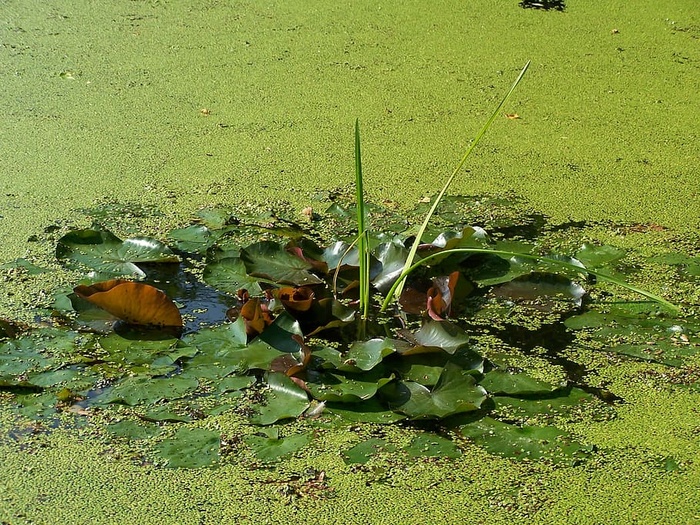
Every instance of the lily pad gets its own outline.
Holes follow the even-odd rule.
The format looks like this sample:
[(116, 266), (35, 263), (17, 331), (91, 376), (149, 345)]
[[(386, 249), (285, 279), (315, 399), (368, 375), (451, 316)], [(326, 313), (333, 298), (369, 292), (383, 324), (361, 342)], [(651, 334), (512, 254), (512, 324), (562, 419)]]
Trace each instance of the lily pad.
[(284, 419), (295, 418), (302, 414), (309, 406), (309, 401), (307, 393), (294, 383), (290, 378), (283, 374), (279, 373), (269, 373), (267, 376), (267, 384), (269, 388), (263, 393), (263, 400), (262, 404), (256, 406), (256, 414), (251, 417), (250, 421), (255, 424), (264, 425), (268, 425)]
[(269, 241), (264, 241), (249, 246), (241, 251), (241, 259), (244, 263), (249, 275), (266, 279), (282, 284), (291, 284), (297, 286), (316, 284), (321, 284), (322, 280), (310, 272), (312, 265), (304, 260), (289, 253), (284, 247), (277, 243)]
[(491, 394), (520, 395), (547, 394), (552, 392), (561, 386), (552, 384), (541, 380), (537, 380), (525, 372), (512, 373), (505, 370), (497, 369), (486, 373), (478, 383), (483, 387)]
[(507, 424), (489, 417), (485, 417), (479, 420), (465, 425), (461, 427), (461, 433), (491, 453), (520, 460), (524, 460), (544, 458), (556, 463), (578, 464), (592, 453), (593, 447), (580, 444), (569, 434), (555, 427), (549, 426), (519, 426)]
[(177, 229), (171, 231), (168, 236), (174, 241), (178, 250), (185, 252), (203, 253), (212, 246), (213, 246), (221, 235), (221, 231), (211, 230), (204, 225), (192, 225), (185, 228)]
[(171, 468), (191, 468), (212, 467), (217, 465), (219, 460), (220, 433), (200, 428), (180, 428), (173, 437), (165, 440), (159, 444), (156, 448), (160, 456), (167, 460), (167, 466)]
[(259, 295), (262, 291), (260, 283), (268, 280), (249, 276), (244, 262), (238, 257), (227, 257), (208, 264), (204, 269), (203, 278), (206, 283), (220, 291), (234, 295), (240, 290), (244, 289), (253, 295)]
[(359, 422), (385, 424), (395, 423), (407, 418), (406, 416), (389, 409), (374, 397), (367, 400), (355, 403), (337, 403), (327, 402), (326, 409), (329, 413), (338, 415), (345, 420), (353, 422)]
[(310, 432), (295, 434), (280, 438), (277, 429), (273, 428), (268, 429), (263, 429), (262, 435), (250, 435), (245, 437), (244, 441), (250, 448), (258, 459), (264, 462), (270, 462), (275, 461), (292, 454), (296, 452), (311, 442), (313, 436)]
[(94, 401), (104, 403), (123, 403), (128, 405), (151, 404), (166, 399), (170, 400), (182, 397), (194, 391), (199, 385), (198, 381), (193, 378), (176, 376), (168, 378), (159, 378), (155, 379), (147, 376), (134, 376), (125, 379), (96, 398)]
[(420, 433), (413, 439), (409, 445), (404, 448), (410, 457), (437, 457), (456, 458), (462, 455), (461, 451), (453, 441), (444, 437), (429, 433)]
[(135, 276), (139, 278), (145, 278), (147, 274), (136, 264), (141, 263), (177, 263), (181, 260), (165, 245), (157, 240), (145, 237), (136, 237), (123, 241), (107, 230), (74, 230), (60, 238), (57, 244), (56, 254), (59, 259), (66, 261), (69, 266), (85, 266), (93, 270), (99, 276)]
[(343, 452), (343, 459), (346, 464), (366, 464), (375, 454), (386, 452), (394, 452), (397, 448), (385, 440), (380, 438), (371, 438), (362, 442)]
[(465, 331), (454, 324), (444, 321), (436, 321), (432, 320), (424, 323), (423, 325), (414, 335), (417, 342), (424, 346), (431, 347), (438, 347), (451, 354), (461, 347), (469, 342), (469, 336)]
[(466, 373), (458, 366), (448, 362), (435, 387), (431, 390), (417, 382), (407, 381), (400, 381), (391, 384), (381, 392), (387, 397), (392, 408), (412, 418), (444, 418), (451, 415), (478, 410), (487, 397), (487, 393), (485, 389), (477, 384), (473, 376)]

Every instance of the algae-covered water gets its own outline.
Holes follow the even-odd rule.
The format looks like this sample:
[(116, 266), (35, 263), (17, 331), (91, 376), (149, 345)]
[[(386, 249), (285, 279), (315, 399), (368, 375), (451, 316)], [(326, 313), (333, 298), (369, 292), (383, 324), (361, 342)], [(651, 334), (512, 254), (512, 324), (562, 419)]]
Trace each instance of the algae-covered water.
[[(21, 258), (46, 267), (55, 266), (53, 233), (87, 225), (99, 213), (128, 216), (117, 234), (140, 233), (162, 238), (170, 228), (188, 224), (201, 206), (283, 201), (298, 209), (324, 206), (323, 192), (348, 187), (353, 179), (353, 123), (361, 119), (365, 188), (370, 198), (408, 208), (435, 192), (526, 61), (533, 63), (505, 111), (520, 118), (498, 118), (449, 192), (453, 194), (516, 194), (555, 223), (588, 222), (569, 243), (592, 239), (653, 255), (673, 251), (697, 256), (700, 213), (697, 116), (700, 112), (700, 12), (696, 0), (567, 2), (564, 11), (522, 8), (518, 2), (456, 2), (204, 1), (200, 2), (141, 0), (48, 2), (4, 0), (0, 10), (0, 265)], [(409, 437), (402, 427), (319, 431), (311, 450), (276, 465), (252, 469), (249, 462), (212, 469), (165, 469), (145, 463), (131, 448), (109, 441), (91, 425), (16, 435), (15, 415), (0, 409), (0, 521), (11, 523), (460, 523), (700, 523), (699, 390), (671, 383), (666, 367), (612, 359), (595, 380), (625, 400), (612, 420), (570, 422), (567, 428), (597, 450), (592, 461), (569, 467), (503, 459), (472, 446), (457, 460), (394, 461), (389, 454), (362, 467), (347, 465), (338, 452), (376, 434), (399, 444)], [(29, 306), (45, 305), (56, 284), (49, 273), (28, 277), (12, 270), (4, 272), (0, 300), (0, 317), (24, 318)], [(664, 294), (663, 274), (644, 285)], [(235, 435), (236, 426), (222, 418), (221, 431)]]

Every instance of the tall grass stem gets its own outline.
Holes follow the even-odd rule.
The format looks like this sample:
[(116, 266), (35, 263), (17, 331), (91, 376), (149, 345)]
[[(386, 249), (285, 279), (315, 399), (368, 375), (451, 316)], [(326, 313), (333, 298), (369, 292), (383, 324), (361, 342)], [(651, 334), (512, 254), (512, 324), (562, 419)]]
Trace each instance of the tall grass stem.
[[(443, 197), (457, 175), (464, 165), (474, 149), (495, 119), (520, 82), (530, 65), (530, 61), (528, 61), (523, 68), (509, 90), (494, 110), (489, 118), (466, 150), (462, 158), (449, 177), (427, 213), (410, 250), (403, 269), (405, 271), (412, 265), (414, 260), (423, 235), (432, 217)], [(387, 297), (395, 297), (397, 301), (403, 289), (403, 280), (395, 290), (394, 294)]]

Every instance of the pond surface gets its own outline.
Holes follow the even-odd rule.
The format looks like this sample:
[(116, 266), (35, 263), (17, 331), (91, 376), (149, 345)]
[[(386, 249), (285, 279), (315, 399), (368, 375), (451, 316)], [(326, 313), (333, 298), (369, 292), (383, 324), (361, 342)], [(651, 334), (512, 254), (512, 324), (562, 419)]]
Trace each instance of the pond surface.
[[(98, 6), (84, 0), (70, 0), (57, 4), (9, 0), (0, 7), (0, 83), (3, 87), (0, 169), (0, 264), (3, 278), (0, 317), (34, 323), (37, 310), (50, 308), (56, 289), (71, 290), (81, 275), (61, 272), (55, 257), (55, 241), (69, 230), (102, 224), (123, 238), (140, 233), (165, 241), (167, 232), (190, 224), (201, 207), (276, 202), (300, 219), (303, 208), (327, 209), (329, 192), (352, 184), (352, 127), (355, 117), (362, 121), (365, 188), (372, 201), (408, 209), (436, 192), (471, 138), (527, 59), (533, 64), (502, 119), (498, 119), (450, 191), (455, 195), (521, 196), (520, 213), (500, 225), (507, 234), (513, 222), (525, 232), (538, 228), (537, 213), (554, 226), (544, 246), (572, 254), (586, 241), (628, 249), (635, 283), (697, 312), (698, 288), (686, 262), (672, 263), (666, 253), (697, 257), (700, 214), (697, 135), (700, 15), (695, 1), (629, 3), (608, 0), (589, 5), (568, 1), (563, 10), (481, 2), (400, 3), (242, 2), (120, 1)], [(569, 371), (619, 401), (584, 414), (554, 415), (557, 425), (595, 453), (592, 460), (570, 466), (503, 458), (473, 444), (452, 445), (414, 426), (359, 423), (349, 428), (296, 423), (260, 433), (243, 430), (242, 421), (224, 414), (147, 412), (142, 420), (128, 407), (84, 415), (79, 410), (42, 421), (9, 410), (15, 395), (31, 396), (37, 412), (52, 405), (35, 392), (1, 392), (1, 521), (14, 522), (250, 523), (264, 521), (371, 523), (445, 520), (446, 508), (455, 521), (561, 523), (690, 522), (697, 521), (700, 450), (697, 439), (698, 359), (683, 354), (680, 365), (597, 351), (592, 339), (566, 356), (580, 366)], [(214, 435), (232, 460), (218, 469), (164, 469), (152, 450), (176, 458), (184, 442), (208, 459)], [(545, 340), (529, 364), (556, 353), (561, 335), (538, 327), (523, 333), (509, 325), (491, 332), (511, 345), (529, 346), (533, 333)], [(498, 215), (491, 204), (477, 209), (474, 223), (495, 229)], [(293, 451), (304, 450), (268, 464), (259, 459)], [(189, 418), (182, 433), (173, 418)], [(182, 281), (183, 300), (194, 281)]]

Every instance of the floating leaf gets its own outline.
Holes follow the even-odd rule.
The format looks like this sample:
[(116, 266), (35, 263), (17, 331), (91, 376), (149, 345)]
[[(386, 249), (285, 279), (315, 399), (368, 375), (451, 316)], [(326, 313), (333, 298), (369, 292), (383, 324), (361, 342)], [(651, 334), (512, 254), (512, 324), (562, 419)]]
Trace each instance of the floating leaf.
[(238, 291), (243, 289), (248, 291), (252, 295), (257, 295), (262, 293), (261, 282), (266, 282), (268, 281), (257, 277), (249, 276), (244, 262), (238, 257), (227, 257), (206, 265), (203, 274), (203, 278), (206, 283), (220, 291), (235, 295)]
[(344, 356), (344, 361), (336, 367), (340, 370), (352, 372), (369, 371), (379, 364), (385, 357), (395, 352), (397, 343), (401, 346), (405, 346), (400, 342), (392, 339), (384, 338), (377, 338), (366, 341), (360, 341), (353, 343), (347, 353)]
[(579, 307), (586, 292), (583, 287), (566, 277), (557, 274), (533, 272), (527, 275), (518, 277), (505, 284), (500, 286), (494, 290), (494, 294), (499, 297), (505, 297), (511, 299), (533, 300), (542, 297), (559, 297), (572, 300)]
[(504, 408), (511, 418), (514, 415), (518, 417), (529, 418), (536, 416), (544, 415), (550, 417), (557, 415), (567, 414), (571, 412), (573, 408), (593, 401), (595, 397), (579, 388), (572, 388), (553, 392), (548, 395), (544, 395), (533, 398), (523, 398), (499, 395), (493, 397), (497, 410)]
[(457, 458), (463, 453), (452, 440), (434, 434), (426, 433), (420, 433), (413, 439), (409, 445), (404, 448), (410, 457), (438, 457)]
[(408, 251), (402, 243), (396, 238), (391, 242), (382, 244), (376, 249), (375, 254), (376, 258), (381, 262), (381, 271), (373, 278), (372, 283), (376, 289), (382, 292), (387, 292), (401, 273), (408, 255)]
[(281, 355), (280, 351), (257, 338), (249, 346), (246, 342), (247, 338), (244, 321), (240, 319), (235, 322), (216, 327), (203, 329), (198, 332), (188, 335), (183, 339), (186, 343), (195, 346), (200, 352), (185, 363), (183, 375), (194, 377), (221, 378), (235, 372), (245, 372), (251, 369), (268, 369), (272, 361)]
[(598, 246), (588, 243), (584, 243), (574, 256), (587, 268), (596, 269), (616, 262), (625, 257), (627, 251), (608, 245)]
[(169, 234), (169, 238), (175, 241), (177, 249), (186, 252), (204, 253), (208, 249), (216, 242), (221, 235), (221, 231), (212, 231), (204, 225), (192, 225), (185, 228), (172, 230)]
[(291, 379), (284, 374), (280, 373), (269, 373), (267, 376), (267, 383), (269, 388), (263, 393), (264, 400), (262, 405), (257, 406), (257, 413), (249, 419), (252, 423), (262, 425), (268, 425), (282, 419), (295, 418), (302, 414), (309, 406), (309, 402), (307, 393), (296, 385)]
[(245, 436), (244, 441), (251, 449), (257, 458), (264, 462), (269, 462), (278, 460), (299, 450), (311, 442), (313, 436), (310, 432), (295, 434), (280, 438), (276, 429), (264, 429), (270, 431), (261, 435), (255, 435)]
[(343, 459), (346, 464), (364, 464), (368, 462), (373, 455), (385, 452), (394, 452), (397, 448), (393, 445), (388, 443), (386, 440), (378, 438), (371, 438), (362, 442), (343, 452)]
[(160, 443), (156, 448), (160, 455), (167, 460), (167, 466), (171, 468), (195, 468), (215, 466), (219, 462), (220, 433), (200, 428), (181, 428), (176, 433), (173, 438), (167, 439)]
[(501, 369), (497, 369), (486, 373), (478, 383), (492, 394), (519, 395), (546, 394), (550, 393), (560, 387), (544, 381), (535, 379), (525, 372), (513, 373)]
[(406, 416), (389, 409), (374, 397), (364, 401), (353, 403), (326, 403), (326, 410), (330, 413), (335, 414), (348, 421), (355, 422), (359, 422), (385, 424), (391, 424), (406, 419)]
[(403, 380), (413, 381), (429, 387), (437, 384), (445, 366), (450, 362), (454, 363), (465, 371), (483, 372), (484, 360), (480, 354), (466, 347), (462, 347), (453, 354), (442, 351), (435, 352), (415, 353), (409, 352), (392, 358), (387, 365), (396, 371)]
[(156, 240), (144, 237), (136, 237), (123, 241), (108, 231), (88, 230), (74, 230), (60, 238), (57, 244), (56, 254), (58, 258), (84, 265), (96, 271), (98, 275), (134, 275), (144, 279), (146, 275), (143, 270), (136, 263), (178, 263), (180, 259), (165, 245)]
[(477, 410), (485, 400), (487, 396), (486, 390), (477, 384), (474, 377), (462, 371), (460, 367), (449, 362), (432, 391), (419, 383), (408, 381), (401, 381), (391, 384), (381, 392), (386, 396), (392, 408), (412, 418), (442, 418), (455, 414)]
[(196, 390), (199, 384), (195, 378), (175, 376), (168, 378), (155, 379), (147, 376), (134, 376), (125, 379), (96, 398), (95, 401), (105, 403), (123, 403), (128, 405), (151, 404), (166, 399), (170, 400), (180, 398)]
[(268, 279), (281, 284), (291, 284), (297, 286), (322, 283), (323, 281), (310, 272), (312, 265), (302, 259), (291, 254), (276, 242), (264, 241), (249, 246), (241, 251), (241, 259), (245, 264), (248, 274)]
[(48, 270), (45, 268), (40, 267), (23, 258), (19, 258), (15, 260), (7, 263), (5, 263), (0, 265), (0, 270), (5, 269), (22, 268), (29, 275), (35, 275), (47, 272)]
[(554, 427), (534, 426), (518, 426), (506, 424), (489, 417), (464, 425), (460, 429), (463, 435), (471, 439), (477, 444), (484, 447), (491, 453), (522, 460), (544, 458), (554, 462), (565, 462), (571, 464), (576, 464), (590, 455), (593, 447), (581, 445), (569, 434)]
[(285, 353), (273, 360), (270, 366), (270, 370), (274, 372), (279, 372), (283, 373), (289, 377), (295, 376), (301, 372), (309, 365), (312, 355), (311, 349), (305, 344), (303, 338), (300, 336), (296, 335), (292, 337), (300, 345), (301, 349), (298, 357), (293, 354)]
[(137, 440), (148, 439), (159, 434), (161, 429), (155, 424), (151, 423), (141, 424), (131, 420), (125, 420), (107, 425), (106, 430), (111, 434), (117, 437), (126, 438), (130, 440)]
[(451, 323), (431, 320), (424, 323), (422, 327), (414, 334), (416, 341), (421, 345), (429, 347), (438, 347), (449, 353), (453, 353), (460, 347), (469, 342), (469, 336), (464, 330)]
[(87, 300), (129, 324), (162, 327), (183, 327), (182, 319), (178, 308), (162, 291), (152, 286), (142, 283), (115, 279), (86, 286), (82, 285), (75, 288), (75, 292), (78, 296)]
[(392, 380), (391, 376), (385, 377), (382, 372), (375, 369), (370, 373), (356, 374), (338, 372), (323, 372), (323, 373), (308, 371), (306, 385), (307, 389), (315, 399), (332, 402), (355, 403), (368, 399), (375, 395), (380, 388)]

